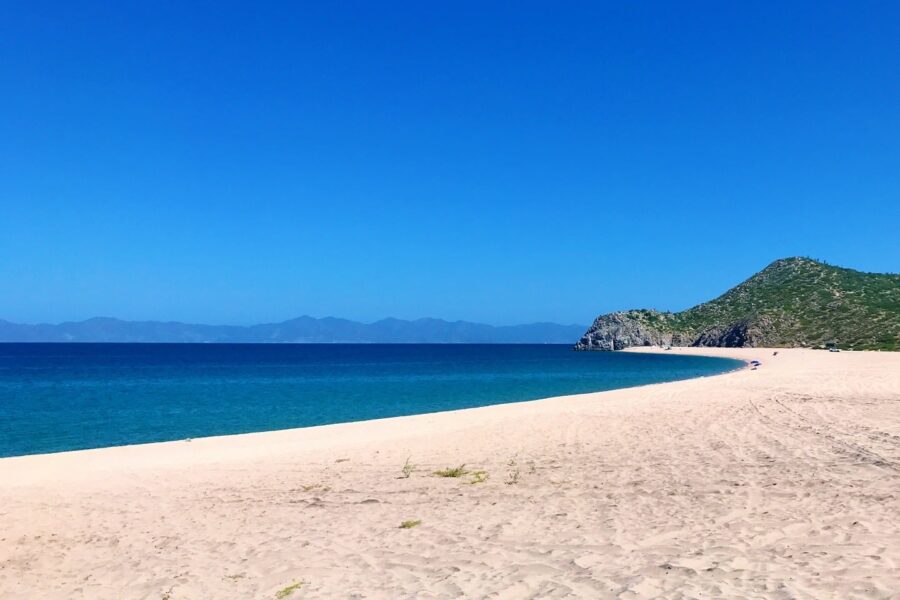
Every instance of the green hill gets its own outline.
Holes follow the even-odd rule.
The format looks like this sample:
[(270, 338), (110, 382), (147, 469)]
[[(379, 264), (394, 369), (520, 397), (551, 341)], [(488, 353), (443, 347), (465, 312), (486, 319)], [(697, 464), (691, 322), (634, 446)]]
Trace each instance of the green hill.
[(678, 313), (649, 310), (634, 310), (603, 315), (597, 319), (575, 346), (578, 350), (616, 350), (630, 346), (666, 344), (679, 345), (742, 347), (819, 347), (833, 341), (840, 348), (863, 350), (900, 350), (900, 275), (867, 273), (831, 266), (811, 259), (795, 257), (775, 261), (759, 273), (715, 299)]

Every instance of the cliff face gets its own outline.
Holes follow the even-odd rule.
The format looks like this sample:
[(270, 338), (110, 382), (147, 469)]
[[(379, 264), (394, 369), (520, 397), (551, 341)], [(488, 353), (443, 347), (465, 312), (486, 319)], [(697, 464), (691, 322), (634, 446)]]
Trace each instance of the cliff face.
[(612, 313), (598, 317), (588, 330), (576, 344), (575, 348), (579, 350), (593, 350), (608, 351), (619, 350), (633, 346), (672, 345), (689, 345), (690, 341), (679, 333), (669, 330), (661, 329), (649, 324), (644, 317), (647, 312), (652, 312), (660, 316), (664, 315), (655, 311), (628, 311)]
[(900, 275), (866, 273), (830, 266), (807, 258), (789, 258), (776, 261), (749, 279), (715, 299), (678, 313), (661, 312), (653, 310), (632, 310), (599, 316), (574, 347), (579, 350), (618, 350), (633, 346), (670, 345), (679, 346), (756, 347), (817, 347), (833, 341), (842, 348), (900, 350)]

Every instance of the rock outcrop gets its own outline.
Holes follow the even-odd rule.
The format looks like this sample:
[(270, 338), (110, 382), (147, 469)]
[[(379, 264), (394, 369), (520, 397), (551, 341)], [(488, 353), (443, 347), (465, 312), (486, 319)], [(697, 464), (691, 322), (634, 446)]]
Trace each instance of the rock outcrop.
[[(640, 317), (641, 311), (629, 311), (612, 313), (598, 317), (587, 331), (576, 344), (575, 348), (579, 350), (589, 350), (612, 351), (634, 346), (675, 345), (686, 345), (690, 341), (680, 334), (656, 328)], [(663, 315), (654, 311), (644, 311), (654, 313), (658, 315)]]
[[(628, 311), (607, 314), (597, 318), (588, 330), (575, 345), (576, 350), (615, 351), (630, 347), (650, 346), (756, 347), (777, 345), (777, 327), (769, 317), (749, 317), (734, 323), (713, 326), (698, 332), (681, 332), (672, 330), (670, 314), (653, 311)], [(644, 316), (653, 314), (662, 325), (658, 328), (648, 324)], [(795, 345), (801, 346), (807, 345), (801, 341)]]
[(757, 347), (771, 345), (770, 341), (775, 337), (777, 328), (771, 319), (766, 317), (751, 317), (729, 325), (725, 327), (714, 327), (702, 332), (691, 342), (691, 346), (720, 347)]

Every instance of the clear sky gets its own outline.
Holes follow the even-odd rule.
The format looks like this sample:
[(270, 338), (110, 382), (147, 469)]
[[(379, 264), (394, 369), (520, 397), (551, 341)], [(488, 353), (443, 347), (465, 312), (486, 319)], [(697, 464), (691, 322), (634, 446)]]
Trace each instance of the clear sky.
[(862, 270), (900, 271), (900, 2), (735, 3), (731, 2), (340, 2), (233, 3), (217, 2), (3, 2), (0, 11), (0, 318), (20, 322), (59, 321), (97, 316), (242, 324), (310, 315), (358, 319), (438, 317), (504, 324), (542, 320), (586, 324), (600, 312), (636, 307), (678, 310), (716, 295), (781, 256), (806, 255)]

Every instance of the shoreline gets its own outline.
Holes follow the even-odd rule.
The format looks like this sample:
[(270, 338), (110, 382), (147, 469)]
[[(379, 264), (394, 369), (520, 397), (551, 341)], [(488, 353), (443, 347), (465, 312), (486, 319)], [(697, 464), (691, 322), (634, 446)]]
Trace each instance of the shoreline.
[[(238, 433), (201, 436), (191, 438), (148, 442), (140, 442), (115, 446), (105, 446), (8, 456), (0, 456), (0, 476), (2, 476), (2, 466), (4, 461), (29, 458), (37, 458), (120, 449), (126, 449), (147, 446), (176, 445), (199, 442), (206, 440), (220, 440), (265, 434), (306, 431), (322, 428), (328, 428), (401, 419), (412, 417), (435, 416), (482, 409), (511, 404), (523, 404), (559, 400), (575, 397), (617, 392), (623, 390), (675, 383), (689, 380), (723, 376), (749, 367), (749, 360), (739, 359), (743, 364), (732, 369), (717, 373), (668, 381), (642, 384), (613, 389), (545, 397), (529, 400), (517, 400), (466, 408), (454, 409), (425, 413), (420, 413), (334, 423)], [(664, 356), (679, 353), (672, 351), (665, 351), (659, 346), (637, 349), (628, 349), (621, 352), (637, 352)], [(714, 355), (689, 353), (693, 355), (715, 358), (720, 358)]]
[[(271, 598), (298, 581), (297, 598), (366, 597), (587, 597), (632, 599), (665, 596), (707, 597), (888, 598), (900, 587), (900, 516), (900, 354), (872, 352), (828, 353), (816, 349), (673, 349), (667, 352), (762, 360), (762, 368), (608, 391), (436, 413), (294, 429), (0, 459), (0, 596), (56, 598)], [(435, 471), (461, 465), (469, 473), (457, 479), (434, 476)], [(398, 528), (403, 521), (422, 521), (410, 530)]]

